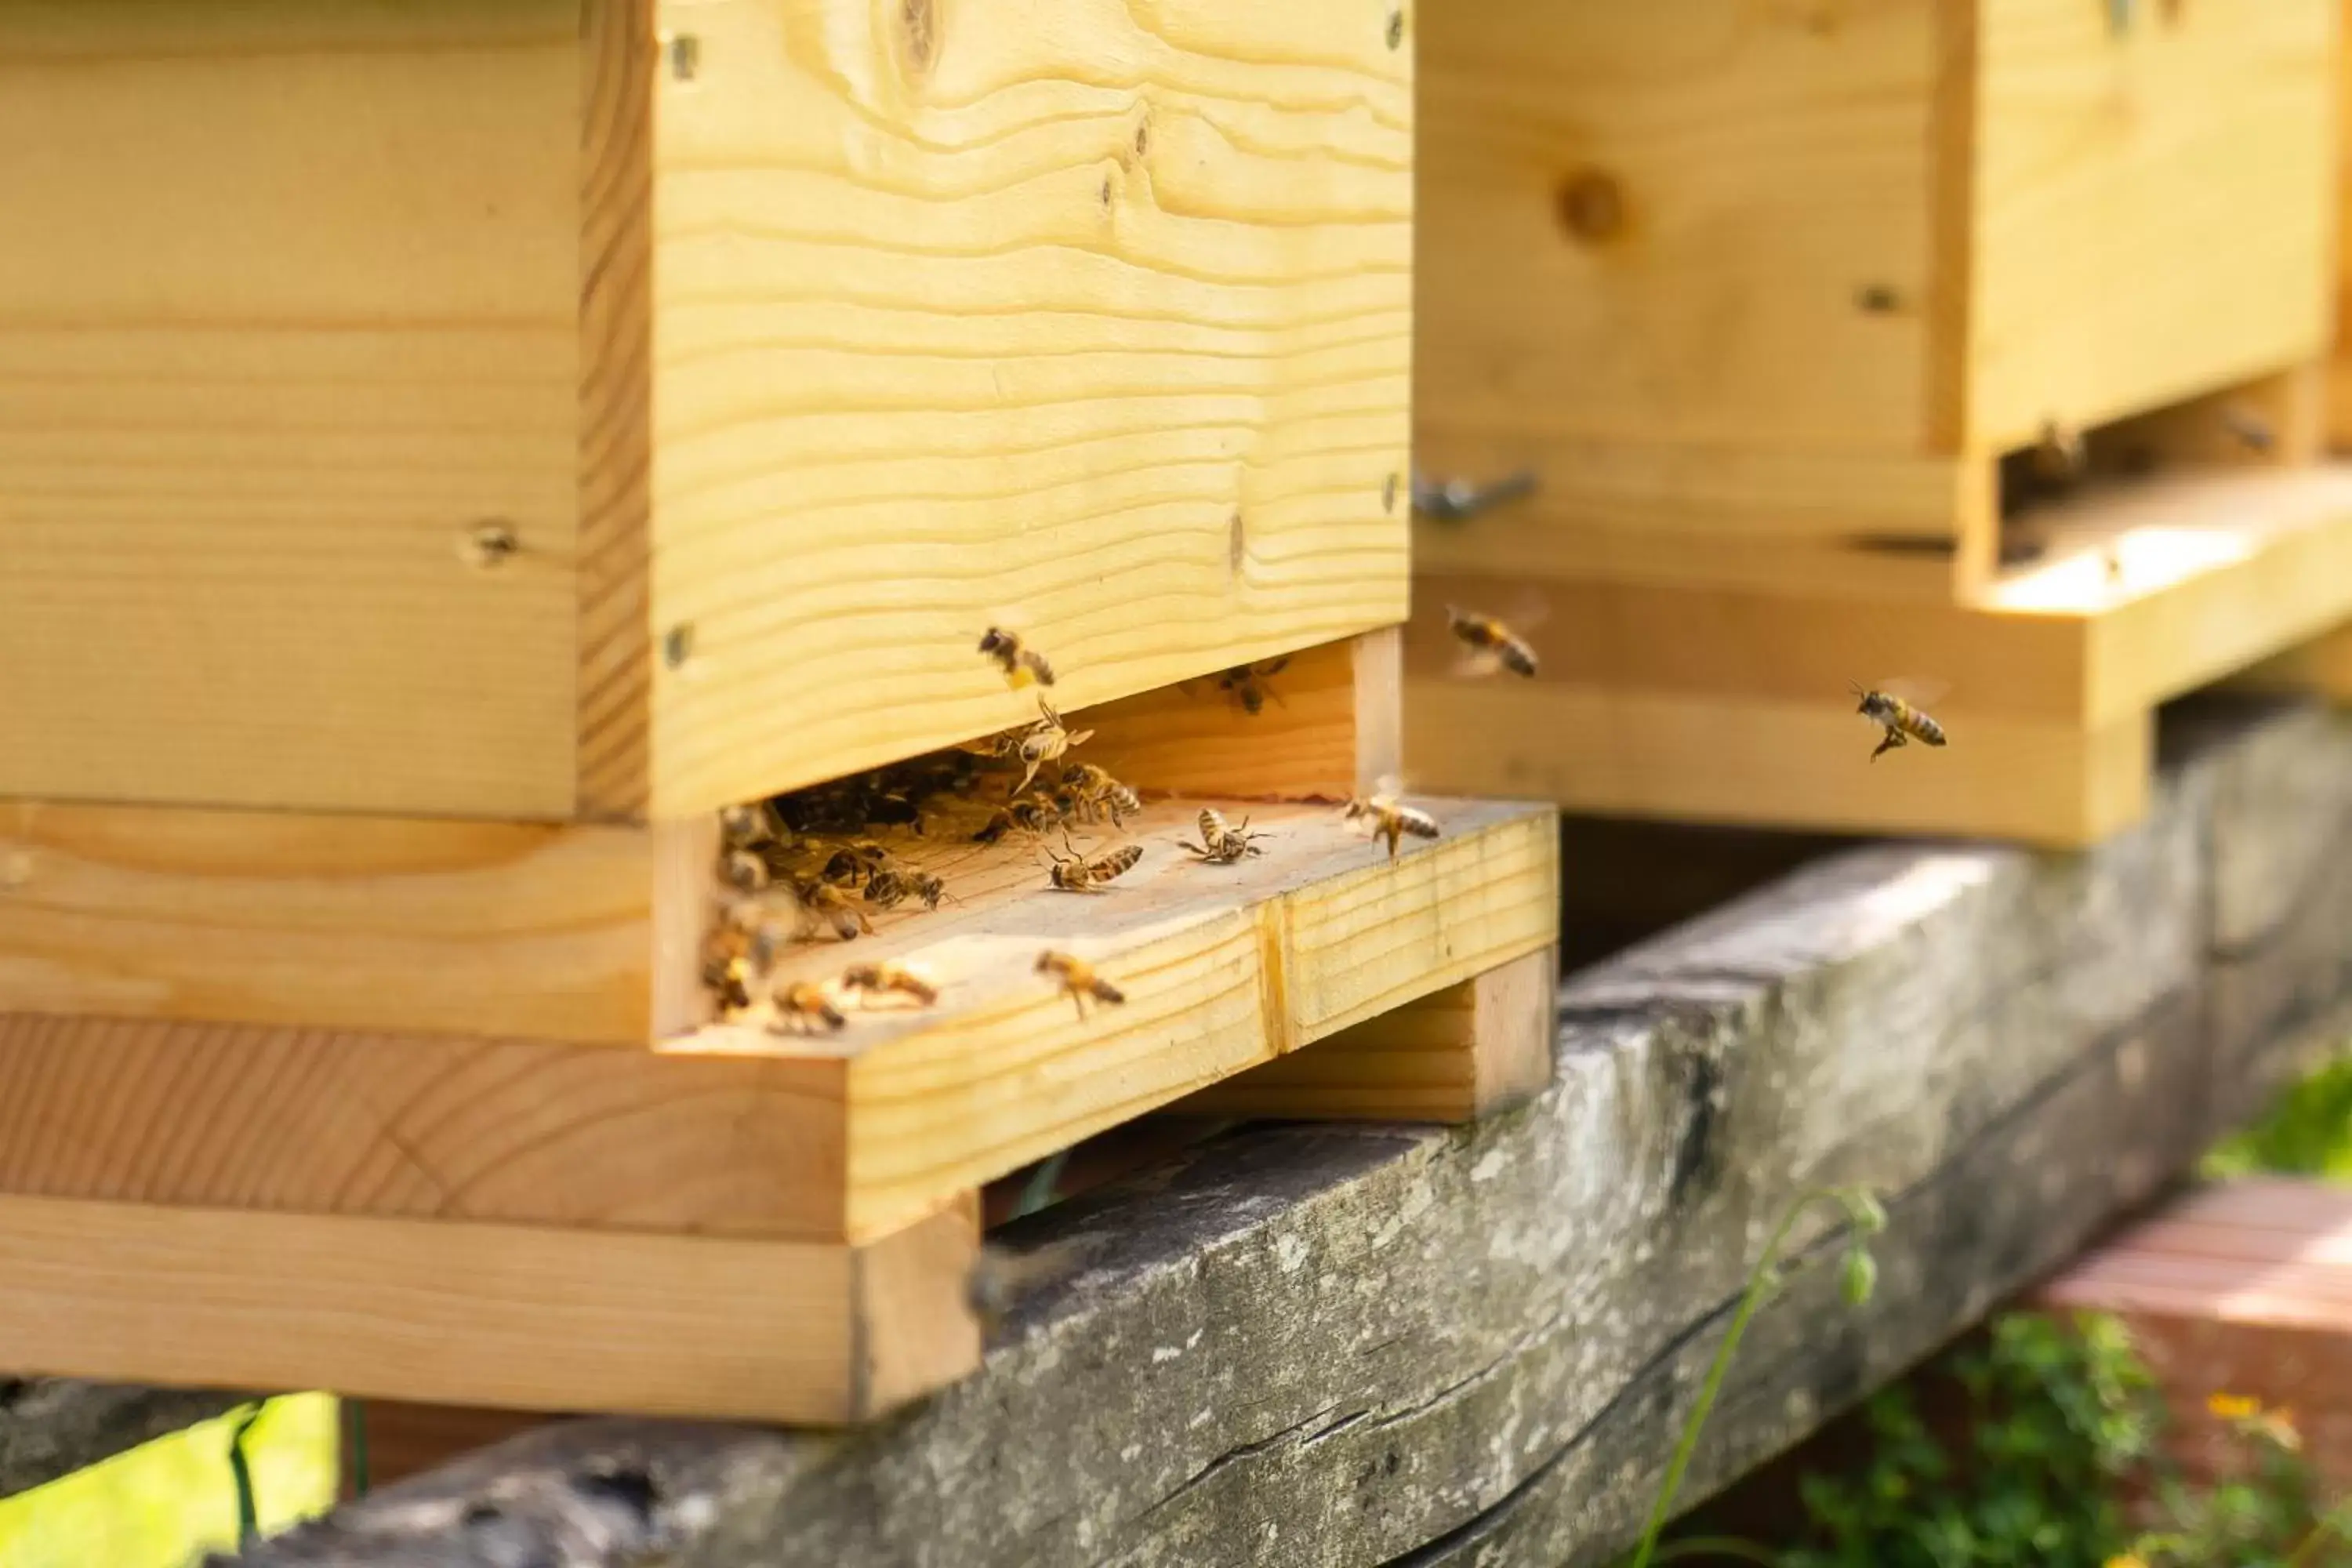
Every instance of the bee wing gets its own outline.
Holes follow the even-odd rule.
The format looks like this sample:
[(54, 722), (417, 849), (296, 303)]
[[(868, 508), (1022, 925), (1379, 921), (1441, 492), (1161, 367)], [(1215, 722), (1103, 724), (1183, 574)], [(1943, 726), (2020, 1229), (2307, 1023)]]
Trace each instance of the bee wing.
[(1512, 607), (1506, 618), (1506, 624), (1511, 631), (1524, 637), (1548, 620), (1550, 605), (1549, 598), (1538, 590), (1531, 586), (1522, 588), (1513, 600)]
[(1952, 689), (1951, 682), (1909, 678), (1895, 678), (1878, 681), (1876, 689), (1918, 708), (1927, 708), (1942, 700)]
[(1392, 799), (1399, 797), (1403, 794), (1404, 784), (1401, 775), (1391, 773), (1381, 776), (1375, 783), (1375, 795), (1380, 797)]

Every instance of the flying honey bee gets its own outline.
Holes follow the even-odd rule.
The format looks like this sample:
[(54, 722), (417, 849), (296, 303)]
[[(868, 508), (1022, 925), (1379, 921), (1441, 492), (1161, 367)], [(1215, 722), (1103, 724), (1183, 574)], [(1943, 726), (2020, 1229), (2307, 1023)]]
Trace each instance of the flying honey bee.
[(1342, 808), (1342, 822), (1354, 830), (1387, 843), (1389, 859), (1396, 857), (1401, 837), (1406, 835), (1433, 839), (1440, 836), (1441, 826), (1431, 815), (1399, 801), (1400, 782), (1391, 777), (1382, 779), (1371, 796), (1349, 799)]
[(1496, 617), (1448, 605), (1446, 611), (1452, 634), (1466, 651), (1461, 662), (1461, 674), (1486, 675), (1502, 668), (1530, 679), (1538, 673), (1538, 658), (1531, 646), (1519, 635)]
[(852, 966), (841, 975), (841, 986), (866, 998), (891, 994), (908, 997), (923, 1007), (937, 1004), (939, 988), (927, 975), (908, 965), (893, 961), (882, 961)]
[(1136, 792), (1098, 766), (1088, 763), (1066, 766), (1053, 797), (1055, 805), (1066, 819), (1086, 823), (1096, 823), (1107, 816), (1115, 827), (1123, 826), (1124, 816), (1140, 813), (1142, 805)]
[(1859, 699), (1858, 712), (1884, 729), (1884, 736), (1869, 758), (1873, 762), (1885, 752), (1904, 745), (1915, 739), (1933, 748), (1947, 745), (1947, 734), (1940, 723), (1909, 700), (1882, 689), (1866, 689), (1857, 685), (1851, 689)]
[(1069, 731), (1053, 708), (1040, 696), (1039, 703), (1042, 718), (1020, 736), (1013, 753), (1026, 765), (1024, 773), (1012, 793), (1016, 796), (1027, 789), (1044, 763), (1060, 760), (1069, 749), (1089, 739), (1094, 731)]
[(1061, 890), (1086, 893), (1105, 891), (1103, 886), (1133, 868), (1142, 857), (1142, 846), (1132, 843), (1091, 859), (1076, 852), (1073, 845), (1067, 857), (1054, 852), (1048, 845), (1045, 849), (1053, 861), (1049, 872), (1050, 886)]
[(1040, 1287), (1073, 1276), (1096, 1244), (1092, 1237), (1079, 1237), (1051, 1243), (1034, 1250), (1016, 1252), (998, 1244), (982, 1244), (967, 1276), (966, 1300), (986, 1333), (997, 1333), (1013, 1309)]
[(995, 626), (990, 626), (980, 640), (977, 650), (997, 664), (1011, 687), (1016, 689), (1033, 683), (1044, 686), (1055, 684), (1054, 671), (1042, 654), (1025, 645), (1018, 634)]
[(1062, 951), (1047, 950), (1041, 953), (1034, 965), (1034, 973), (1054, 978), (1062, 993), (1071, 997), (1081, 1019), (1086, 1017), (1088, 999), (1109, 1005), (1122, 1005), (1127, 1000), (1122, 991), (1097, 973), (1091, 963)]
[(1260, 713), (1269, 699), (1280, 704), (1280, 699), (1265, 682), (1286, 668), (1290, 660), (1287, 655), (1265, 661), (1235, 667), (1221, 673), (1217, 683), (1247, 715), (1254, 717)]
[(2047, 485), (2063, 487), (2080, 477), (2087, 466), (2088, 447), (2080, 431), (2052, 418), (2044, 420), (2039, 439), (2032, 450), (2031, 465), (2035, 477)]
[(832, 1001), (821, 984), (802, 980), (779, 985), (773, 996), (777, 1016), (769, 1027), (775, 1033), (814, 1033), (820, 1029), (835, 1032), (845, 1026), (847, 1018)]
[(1197, 818), (1201, 841), (1198, 845), (1179, 838), (1178, 844), (1207, 864), (1233, 864), (1247, 857), (1263, 855), (1263, 851), (1256, 847), (1255, 840), (1267, 836), (1248, 832), (1248, 820), (1245, 816), (1238, 827), (1228, 825), (1222, 814), (1213, 808), (1203, 808)]

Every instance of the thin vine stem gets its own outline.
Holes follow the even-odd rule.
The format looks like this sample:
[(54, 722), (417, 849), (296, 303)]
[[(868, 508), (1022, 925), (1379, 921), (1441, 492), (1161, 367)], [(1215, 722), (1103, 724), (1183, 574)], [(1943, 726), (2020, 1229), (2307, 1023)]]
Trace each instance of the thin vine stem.
[(1782, 1249), (1800, 1218), (1818, 1204), (1832, 1203), (1843, 1208), (1858, 1234), (1875, 1229), (1864, 1217), (1876, 1212), (1874, 1199), (1867, 1209), (1854, 1188), (1816, 1188), (1801, 1194), (1787, 1207), (1751, 1272), (1738, 1308), (1711, 1364), (1696, 1405), (1685, 1427), (1629, 1568), (1648, 1568), (1656, 1556), (1659, 1538), (1671, 1516), (1673, 1503), (1695, 1454), (1701, 1435), (1738, 1349), (1753, 1317), (1776, 1285), (1775, 1270)]
[(1735, 1558), (1761, 1564), (1766, 1568), (1779, 1568), (1780, 1561), (1778, 1555), (1752, 1542), (1731, 1537), (1694, 1537), (1662, 1544), (1654, 1555), (1653, 1562), (1664, 1563), (1685, 1557), (1712, 1556)]

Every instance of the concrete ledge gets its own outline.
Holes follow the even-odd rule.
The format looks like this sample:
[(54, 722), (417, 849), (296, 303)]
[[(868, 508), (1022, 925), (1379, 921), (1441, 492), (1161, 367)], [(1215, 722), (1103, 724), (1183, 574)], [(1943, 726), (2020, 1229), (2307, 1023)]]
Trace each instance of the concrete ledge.
[(827, 1439), (721, 1426), (580, 1421), (528, 1433), (249, 1552), (254, 1564), (618, 1565), (654, 1552), (703, 1568), (1246, 1564), (1559, 1564), (1605, 1562), (1636, 1527), (1754, 1251), (1790, 1196), (1821, 1183), (1874, 1182), (1891, 1199), (1877, 1300), (1864, 1312), (1838, 1305), (1832, 1268), (1805, 1271), (1757, 1323), (1696, 1468), (1686, 1502), (1784, 1448), (2156, 1194), (2297, 1060), (2352, 993), (2352, 724), (2310, 709), (2239, 704), (2181, 715), (2158, 808), (2142, 827), (2079, 857), (1962, 846), (1872, 846), (1817, 863), (1563, 984), (1555, 1087), (1527, 1107), (1472, 1129), (1246, 1128), (1009, 1232), (1023, 1247), (1070, 1246), (1080, 1266), (1013, 1314), (979, 1377), (877, 1431)]

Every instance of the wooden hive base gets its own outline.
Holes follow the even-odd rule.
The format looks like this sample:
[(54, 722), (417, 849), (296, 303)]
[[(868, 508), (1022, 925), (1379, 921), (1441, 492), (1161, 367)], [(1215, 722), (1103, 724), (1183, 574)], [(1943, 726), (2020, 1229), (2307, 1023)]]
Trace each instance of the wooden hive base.
[[(1321, 805), (1230, 804), (1266, 835), (1259, 859), (1203, 867), (1179, 850), (1199, 803), (1155, 804), (1121, 836), (1146, 847), (1142, 864), (1097, 897), (1049, 890), (1034, 847), (944, 836), (908, 857), (948, 871), (960, 903), (884, 916), (874, 937), (795, 945), (782, 964), (787, 977), (831, 979), (849, 962), (893, 957), (926, 967), (943, 991), (937, 1007), (852, 1006), (843, 1031), (803, 1037), (746, 1024), (711, 1025), (644, 1047), (250, 1024), (16, 1014), (1, 1020), (0, 1109), (0, 1331), (12, 1370), (172, 1384), (308, 1388), (436, 1403), (836, 1422), (869, 1416), (962, 1373), (980, 1352), (962, 1293), (980, 1233), (975, 1189), (1031, 1160), (1214, 1084), (1217, 1113), (1468, 1117), (1541, 1085), (1549, 1068), (1548, 1014), (1558, 905), (1557, 836), (1548, 810), (1433, 799), (1444, 836), (1389, 858)], [(1085, 1016), (1031, 968), (1045, 947), (1079, 952), (1127, 994)]]
[[(2247, 669), (2352, 620), (2352, 467), (2198, 470), (2104, 483), (2032, 517), (2034, 555), (1958, 603), (1921, 596), (1579, 582), (1545, 583), (1539, 679), (1464, 680), (1454, 676), (1443, 609), (1450, 602), (1503, 611), (1528, 594), (1524, 582), (1490, 577), (1423, 577), (1407, 638), (1407, 775), (1417, 787), (1552, 800), (1574, 811), (1799, 828), (1990, 837), (2056, 847), (2086, 846), (2137, 820), (2148, 805), (2158, 705)], [(1952, 741), (1941, 751), (1913, 745), (1876, 760), (1852, 686), (1924, 685)]]

